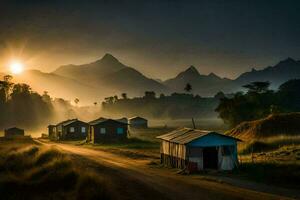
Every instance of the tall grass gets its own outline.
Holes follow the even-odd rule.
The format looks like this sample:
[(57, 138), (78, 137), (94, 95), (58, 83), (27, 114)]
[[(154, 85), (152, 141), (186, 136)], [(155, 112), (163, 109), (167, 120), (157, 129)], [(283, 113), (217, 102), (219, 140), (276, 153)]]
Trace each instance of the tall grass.
[(264, 138), (253, 140), (247, 143), (246, 142), (239, 145), (239, 153), (242, 154), (256, 153), (263, 152), (272, 151), (277, 150), (283, 147), (290, 146), (300, 146), (300, 136), (293, 136), (283, 135), (279, 135), (279, 136)]
[(7, 147), (1, 149), (0, 156), (0, 189), (1, 199), (111, 199), (111, 194), (108, 190), (106, 180), (101, 179), (98, 175), (80, 171), (69, 158), (69, 157), (57, 149), (41, 147), (43, 146), (30, 145), (26, 147), (22, 146), (18, 149), (15, 145), (13, 146), (7, 145)]

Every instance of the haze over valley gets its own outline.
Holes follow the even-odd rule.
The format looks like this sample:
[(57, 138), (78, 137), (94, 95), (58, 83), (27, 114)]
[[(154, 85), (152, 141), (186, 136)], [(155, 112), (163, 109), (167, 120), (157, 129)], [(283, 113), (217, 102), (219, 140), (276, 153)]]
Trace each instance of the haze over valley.
[(240, 75), (236, 79), (222, 78), (212, 72), (207, 75), (201, 74), (195, 65), (187, 66), (185, 71), (180, 72), (177, 76), (161, 81), (152, 79), (144, 75), (135, 68), (126, 65), (120, 62), (117, 58), (112, 55), (107, 53), (101, 59), (87, 64), (79, 65), (72, 64), (58, 67), (56, 70), (50, 73), (45, 73), (38, 70), (26, 70), (25, 73), (13, 75), (14, 81), (27, 83), (36, 91), (40, 93), (47, 91), (52, 97), (63, 98), (72, 101), (77, 97), (80, 101), (80, 105), (91, 105), (95, 102), (102, 102), (105, 97), (124, 94), (125, 93), (130, 97), (140, 96), (144, 95), (145, 91), (153, 91), (158, 95), (163, 94), (167, 95), (176, 92), (181, 93), (185, 92), (184, 88), (187, 83), (192, 85), (191, 93), (197, 95), (204, 97), (209, 97), (213, 96), (219, 92), (223, 92), (229, 94), (241, 90), (243, 85), (255, 81), (270, 81), (272, 89), (276, 89), (279, 85), (288, 80), (293, 79), (300, 78), (300, 62), (290, 58), (280, 61), (276, 65), (267, 67), (260, 70), (253, 69)]

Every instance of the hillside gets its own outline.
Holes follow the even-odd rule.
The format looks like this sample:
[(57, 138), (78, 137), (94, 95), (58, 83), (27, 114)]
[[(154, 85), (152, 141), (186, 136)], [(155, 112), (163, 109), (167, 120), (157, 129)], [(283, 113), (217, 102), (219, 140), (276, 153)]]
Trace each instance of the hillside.
[(160, 83), (152, 79), (150, 79), (146, 77), (141, 73), (134, 69), (129, 67), (126, 68), (122, 69), (119, 71), (111, 74), (107, 77), (103, 78), (102, 82), (111, 87), (115, 89), (117, 94), (125, 92), (130, 96), (134, 96), (138, 95), (139, 96), (144, 95), (145, 90), (146, 91), (154, 91), (158, 94), (163, 93), (169, 93), (169, 89)]
[(50, 73), (44, 73), (40, 71), (36, 70), (29, 70), (19, 75), (14, 75), (13, 78), (14, 82), (25, 83), (29, 84), (34, 90), (41, 94), (47, 90), (52, 97), (58, 97), (73, 101), (76, 97), (80, 99), (80, 103), (85, 104), (90, 104), (94, 101), (101, 100), (105, 96), (100, 93), (95, 93), (95, 89), (90, 86), (69, 78)]
[(252, 121), (244, 122), (240, 124), (236, 127), (226, 133), (228, 135), (239, 138), (245, 141), (247, 141), (270, 137), (282, 135), (296, 135), (300, 134), (300, 113), (290, 113), (286, 114), (281, 114), (271, 115), (263, 119)]
[(300, 78), (300, 62), (295, 60), (291, 58), (287, 58), (287, 59), (281, 61), (277, 64), (276, 65), (267, 67), (261, 70), (258, 70), (252, 69), (252, 71), (243, 73), (235, 80), (233, 81), (238, 85), (242, 85), (255, 81), (267, 81), (271, 82), (271, 87), (276, 89), (279, 85), (288, 80), (293, 79)]
[(184, 88), (187, 83), (190, 83), (192, 86), (192, 93), (201, 95), (202, 96), (213, 96), (220, 91), (227, 92), (232, 92), (234, 89), (234, 83), (231, 79), (222, 78), (218, 76), (213, 73), (211, 73), (208, 75), (201, 75), (197, 69), (193, 66), (190, 66), (189, 68), (184, 71), (180, 73), (175, 77), (171, 79), (165, 80), (164, 84), (172, 89), (177, 92), (184, 92)]
[(87, 81), (85, 80), (93, 81), (94, 79), (98, 79), (107, 76), (107, 75), (118, 71), (122, 69), (127, 67), (127, 66), (123, 64), (117, 59), (113, 56), (110, 54), (105, 54), (102, 58), (94, 62), (86, 64), (80, 65), (73, 65), (73, 64), (61, 66), (52, 73), (82, 81)]
[(123, 64), (116, 58), (110, 54), (105, 54), (101, 59), (95, 62), (89, 64), (79, 65), (72, 65), (62, 66), (57, 69), (52, 73), (56, 74), (74, 79), (89, 85), (98, 89), (98, 91), (103, 91), (102, 89), (104, 86), (106, 92), (106, 96), (119, 94), (125, 92), (132, 96), (138, 96), (143, 95), (146, 90), (150, 90), (159, 93), (168, 93), (169, 91), (167, 87), (155, 80), (149, 78), (145, 76), (141, 73), (135, 69), (127, 66)]

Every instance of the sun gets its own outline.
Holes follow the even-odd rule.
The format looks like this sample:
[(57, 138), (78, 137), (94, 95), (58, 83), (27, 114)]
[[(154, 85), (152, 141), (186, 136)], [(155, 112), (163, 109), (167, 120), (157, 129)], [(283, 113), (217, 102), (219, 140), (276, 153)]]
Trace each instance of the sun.
[(11, 73), (16, 74), (21, 74), (23, 72), (24, 68), (23, 62), (22, 64), (20, 61), (15, 60), (13, 61), (9, 64), (9, 66)]

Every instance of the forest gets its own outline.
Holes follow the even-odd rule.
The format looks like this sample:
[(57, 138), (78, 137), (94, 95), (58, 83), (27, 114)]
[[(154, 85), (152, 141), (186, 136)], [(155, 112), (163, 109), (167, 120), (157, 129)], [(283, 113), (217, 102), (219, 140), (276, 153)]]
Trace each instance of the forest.
[(244, 92), (239, 92), (235, 93), (233, 97), (229, 98), (224, 96), (224, 97), (220, 99), (220, 103), (216, 109), (219, 114), (219, 117), (227, 124), (232, 127), (244, 121), (254, 120), (263, 118), (271, 114), (279, 113), (300, 112), (300, 79), (293, 79), (295, 80), (290, 80), (284, 83), (275, 91), (269, 89), (270, 83), (268, 82), (253, 82), (249, 84), (242, 86), (248, 91)]
[(38, 128), (42, 125), (46, 125), (50, 122), (58, 119), (57, 110), (59, 110), (62, 118), (69, 116), (71, 117), (75, 115), (71, 103), (62, 99), (58, 98), (52, 99), (46, 91), (41, 95), (33, 91), (29, 85), (22, 83), (16, 84), (12, 82), (13, 77), (9, 75), (5, 75), (0, 82), (0, 129), (4, 129), (9, 127), (16, 126), (33, 129)]
[(224, 97), (224, 94), (221, 92), (217, 94), (213, 97), (204, 97), (187, 93), (174, 93), (168, 96), (163, 94), (159, 94), (158, 98), (154, 91), (146, 91), (144, 96), (140, 97), (128, 98), (126, 93), (123, 93), (121, 99), (117, 96), (107, 97), (103, 103), (102, 101), (102, 106), (103, 112), (118, 115), (130, 116), (141, 115), (148, 118), (165, 119), (167, 118), (172, 119), (183, 119), (195, 117), (196, 118), (209, 118), (216, 117), (217, 113), (213, 110), (219, 105), (219, 99)]

